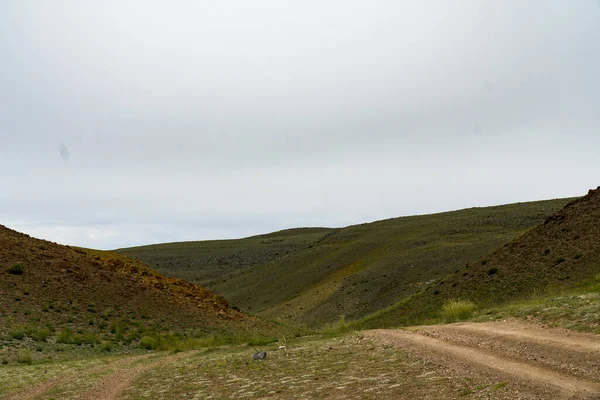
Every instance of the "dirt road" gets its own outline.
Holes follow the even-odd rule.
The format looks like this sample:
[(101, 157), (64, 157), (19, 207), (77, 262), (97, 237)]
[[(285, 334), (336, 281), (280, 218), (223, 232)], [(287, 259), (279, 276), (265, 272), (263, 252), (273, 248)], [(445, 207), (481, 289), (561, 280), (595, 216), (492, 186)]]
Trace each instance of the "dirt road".
[(149, 364), (139, 365), (124, 371), (118, 371), (110, 375), (102, 380), (86, 393), (81, 396), (81, 400), (114, 400), (118, 399), (122, 392), (130, 386), (133, 381), (144, 373), (154, 368), (157, 368), (163, 365), (174, 362), (184, 357), (188, 357), (192, 356), (197, 352), (187, 352), (160, 358), (160, 359)]
[[(177, 400), (184, 398), (257, 398), (280, 399), (298, 398), (365, 399), (421, 399), (564, 400), (600, 400), (600, 336), (507, 321), (488, 323), (467, 323), (416, 327), (400, 330), (374, 330), (353, 333), (339, 337), (305, 339), (300, 346), (293, 344), (283, 350), (271, 349), (267, 360), (258, 363), (251, 360), (252, 348), (236, 346), (212, 351), (191, 351), (179, 353), (154, 353), (110, 359), (100, 365), (90, 364), (84, 367), (73, 363), (53, 365), (62, 374), (49, 373), (47, 379), (8, 395), (7, 399), (40, 400), (51, 398), (74, 400), (160, 399)], [(46, 375), (43, 370), (35, 366), (13, 370), (17, 372)]]
[(600, 336), (557, 329), (550, 329), (514, 322), (493, 322), (491, 323), (468, 323), (417, 327), (406, 330), (376, 330), (364, 332), (366, 336), (390, 346), (398, 347), (415, 357), (425, 358), (439, 368), (449, 371), (449, 375), (467, 372), (475, 376), (493, 376), (497, 379), (506, 381), (518, 388), (523, 398), (546, 399), (600, 399)]
[(126, 357), (103, 365), (81, 370), (42, 382), (12, 394), (3, 400), (34, 400), (46, 398), (53, 389), (67, 384), (79, 378), (108, 373), (90, 388), (81, 393), (68, 396), (83, 400), (113, 400), (118, 399), (122, 392), (138, 377), (147, 371), (178, 360), (183, 357), (194, 356), (195, 351), (171, 355), (162, 355), (157, 358), (147, 355)]

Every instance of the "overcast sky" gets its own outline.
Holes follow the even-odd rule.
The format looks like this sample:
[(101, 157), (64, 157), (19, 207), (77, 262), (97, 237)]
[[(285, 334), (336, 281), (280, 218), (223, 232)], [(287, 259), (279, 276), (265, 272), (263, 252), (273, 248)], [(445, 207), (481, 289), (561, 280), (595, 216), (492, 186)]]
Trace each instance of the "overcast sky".
[(59, 243), (106, 249), (158, 242), (239, 237), (297, 226), (341, 226), (392, 217), (522, 201), (581, 195), (600, 184), (600, 0), (542, 0), (246, 1), (49, 1), (1, 0), (0, 5), (0, 224)]

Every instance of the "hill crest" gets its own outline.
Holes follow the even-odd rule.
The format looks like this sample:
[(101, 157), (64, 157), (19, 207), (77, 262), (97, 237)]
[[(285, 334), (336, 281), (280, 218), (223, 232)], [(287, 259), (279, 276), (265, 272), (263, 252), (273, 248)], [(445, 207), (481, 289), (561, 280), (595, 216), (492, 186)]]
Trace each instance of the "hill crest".
[[(0, 285), (5, 302), (0, 308), (1, 314), (15, 324), (41, 324), (50, 323), (56, 326), (91, 329), (100, 319), (100, 314), (109, 315), (111, 319), (126, 318), (143, 319), (168, 328), (180, 329), (233, 330), (246, 326), (261, 323), (257, 319), (230, 308), (226, 300), (198, 285), (179, 279), (164, 276), (136, 260), (114, 253), (75, 248), (37, 239), (0, 225)], [(16, 270), (17, 266), (22, 269), (21, 274)]]

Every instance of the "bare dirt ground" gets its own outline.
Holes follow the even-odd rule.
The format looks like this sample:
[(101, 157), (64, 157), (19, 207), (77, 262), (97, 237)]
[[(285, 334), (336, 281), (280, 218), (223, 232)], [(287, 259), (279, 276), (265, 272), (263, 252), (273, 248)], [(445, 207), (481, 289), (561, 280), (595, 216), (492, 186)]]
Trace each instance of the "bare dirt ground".
[(600, 338), (594, 334), (577, 333), (560, 329), (550, 329), (512, 321), (484, 323), (465, 323), (445, 325), (416, 327), (406, 330), (376, 330), (364, 332), (366, 336), (382, 343), (403, 349), (412, 357), (420, 357), (438, 366), (438, 370), (446, 370), (449, 375), (495, 376), (498, 380), (509, 382), (516, 391), (510, 398), (545, 399), (600, 399)]

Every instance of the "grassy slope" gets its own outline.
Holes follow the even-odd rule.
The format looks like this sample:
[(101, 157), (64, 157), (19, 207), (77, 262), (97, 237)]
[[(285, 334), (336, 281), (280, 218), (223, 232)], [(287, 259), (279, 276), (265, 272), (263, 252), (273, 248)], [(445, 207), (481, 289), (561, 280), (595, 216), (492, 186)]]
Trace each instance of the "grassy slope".
[(505, 304), (516, 300), (542, 296), (547, 293), (554, 293), (579, 287), (589, 285), (600, 270), (600, 188), (589, 192), (585, 197), (570, 202), (566, 207), (547, 219), (540, 225), (495, 252), (463, 266), (453, 273), (429, 285), (415, 295), (364, 319), (359, 325), (364, 328), (421, 323), (437, 318), (442, 305), (450, 299), (457, 298), (471, 300), (481, 308)]
[[(334, 320), (343, 315), (350, 319), (361, 318), (418, 292), (428, 284), (511, 241), (561, 208), (568, 200), (562, 199), (465, 210), (429, 215), (397, 218), (332, 230), (315, 231), (309, 239), (303, 234), (290, 237), (290, 241), (302, 240), (301, 244), (287, 254), (280, 254), (265, 262), (241, 266), (226, 262), (222, 267), (217, 263), (209, 264), (211, 283), (209, 287), (243, 309), (270, 317), (277, 317), (317, 325)], [(239, 241), (226, 241), (228, 254), (236, 254), (243, 260), (248, 251), (255, 253), (270, 246), (262, 239), (250, 238)], [(196, 242), (181, 244), (187, 246), (186, 259), (200, 259), (194, 268), (204, 270), (201, 260), (209, 249), (214, 252), (211, 256), (218, 257), (221, 247), (215, 247), (214, 243)], [(155, 255), (153, 266), (162, 271), (169, 271), (169, 264), (182, 259), (169, 256), (166, 250), (164, 260)], [(164, 249), (177, 251), (176, 244), (143, 248), (146, 253), (160, 254)], [(144, 252), (129, 249), (122, 252), (144, 259)], [(179, 268), (169, 272), (183, 278)]]
[[(0, 329), (0, 338), (5, 338), (10, 330), (49, 327), (52, 335), (66, 329), (99, 337), (118, 340), (130, 334), (129, 330), (150, 326), (160, 329), (197, 329), (208, 332), (230, 332), (255, 326), (260, 329), (262, 321), (231, 309), (226, 300), (197, 285), (177, 279), (165, 277), (137, 261), (114, 253), (87, 251), (32, 238), (4, 227), (0, 226)], [(23, 265), (24, 273), (14, 274), (8, 271), (17, 264)]]
[(136, 247), (117, 250), (119, 253), (139, 259), (166, 275), (180, 278), (203, 285), (213, 283), (217, 279), (240, 270), (259, 265), (284, 256), (293, 252), (305, 249), (332, 230), (325, 228), (299, 228), (236, 240), (223, 240), (171, 243)]

